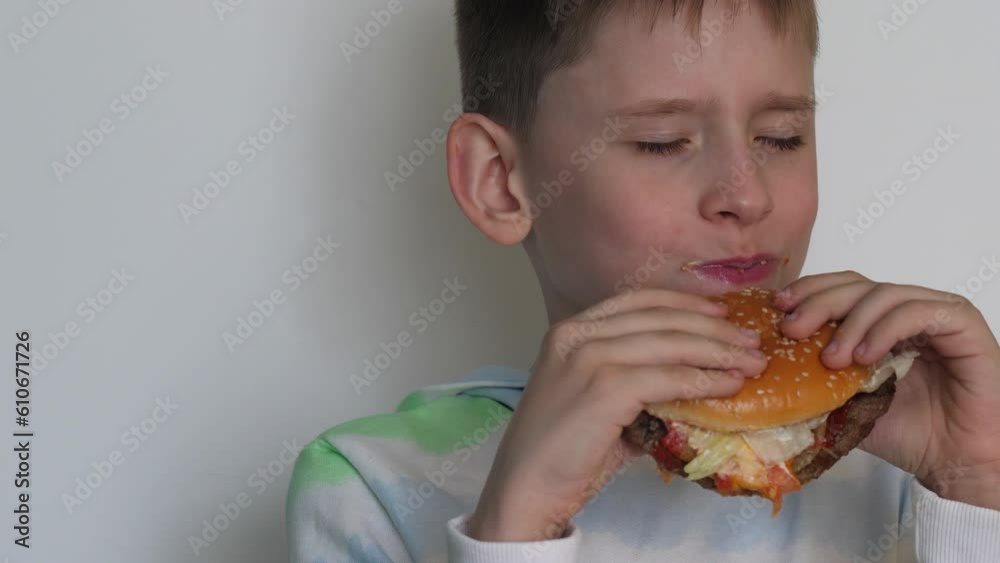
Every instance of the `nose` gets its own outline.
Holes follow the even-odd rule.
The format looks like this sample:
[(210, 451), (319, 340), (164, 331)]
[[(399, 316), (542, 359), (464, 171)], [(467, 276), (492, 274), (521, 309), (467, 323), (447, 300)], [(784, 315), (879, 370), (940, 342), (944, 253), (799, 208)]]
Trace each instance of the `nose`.
[(712, 185), (707, 186), (700, 203), (700, 212), (705, 219), (714, 223), (734, 223), (740, 226), (748, 226), (759, 222), (769, 215), (775, 206), (767, 184), (766, 163), (767, 153), (763, 151), (756, 155), (752, 148), (748, 150), (745, 145), (741, 145), (741, 150), (731, 151), (731, 156), (723, 159), (725, 166), (715, 168)]

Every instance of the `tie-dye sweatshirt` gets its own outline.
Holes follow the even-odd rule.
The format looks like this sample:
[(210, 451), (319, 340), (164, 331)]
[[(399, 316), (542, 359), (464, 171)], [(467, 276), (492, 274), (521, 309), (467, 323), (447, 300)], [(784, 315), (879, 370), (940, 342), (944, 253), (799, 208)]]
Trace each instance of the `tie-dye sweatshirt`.
[(1000, 512), (940, 498), (911, 476), (857, 449), (817, 480), (785, 497), (783, 510), (772, 520), (770, 503), (756, 497), (723, 497), (679, 478), (665, 485), (648, 455), (625, 465), (574, 518), (563, 537), (537, 542), (481, 542), (466, 536), (465, 523), (476, 505), (504, 429), (528, 379), (527, 371), (492, 366), (478, 369), (456, 383), (425, 387), (405, 397), (394, 413), (367, 417), (339, 424), (309, 444), (299, 456), (289, 490), (286, 515), (292, 563), (541, 562), (561, 563), (688, 562), (923, 562), (1000, 563)]

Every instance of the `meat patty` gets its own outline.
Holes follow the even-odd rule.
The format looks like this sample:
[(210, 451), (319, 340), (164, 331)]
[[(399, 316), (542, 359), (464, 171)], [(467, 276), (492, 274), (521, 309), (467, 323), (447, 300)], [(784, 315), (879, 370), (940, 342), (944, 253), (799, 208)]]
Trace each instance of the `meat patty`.
[[(870, 433), (877, 419), (888, 410), (895, 392), (896, 375), (892, 375), (873, 393), (858, 393), (839, 408), (831, 412), (825, 423), (813, 431), (819, 438), (817, 445), (808, 448), (790, 461), (789, 467), (802, 485), (818, 477), (842, 457), (855, 448)], [(655, 457), (661, 470), (686, 477), (683, 467), (696, 455), (695, 451), (685, 444), (678, 455), (674, 455), (662, 447), (656, 447), (668, 432), (667, 424), (644, 410), (622, 433), (625, 439)], [(711, 476), (695, 481), (705, 488), (715, 490), (715, 481)], [(747, 490), (736, 494), (751, 495), (756, 492)]]

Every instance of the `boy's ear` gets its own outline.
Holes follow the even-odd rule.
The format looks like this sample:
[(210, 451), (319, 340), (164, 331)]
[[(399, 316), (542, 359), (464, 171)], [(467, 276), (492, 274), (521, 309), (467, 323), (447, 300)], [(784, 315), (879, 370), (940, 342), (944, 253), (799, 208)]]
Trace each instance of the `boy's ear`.
[(464, 113), (451, 125), (447, 140), (447, 165), (449, 182), (453, 195), (463, 212), (474, 225), (491, 240), (504, 245), (512, 245), (521, 242), (531, 231), (532, 217), (523, 175), (524, 169), (516, 143), (508, 131), (482, 114)]

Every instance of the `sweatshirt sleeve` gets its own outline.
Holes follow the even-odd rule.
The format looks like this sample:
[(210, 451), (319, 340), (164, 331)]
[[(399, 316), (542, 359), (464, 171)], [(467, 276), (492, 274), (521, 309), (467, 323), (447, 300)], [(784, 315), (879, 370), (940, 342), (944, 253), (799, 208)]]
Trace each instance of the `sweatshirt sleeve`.
[(921, 563), (943, 563), (948, 562), (977, 563), (1000, 563), (1000, 511), (942, 498), (925, 487), (913, 476), (910, 483), (915, 511), (917, 560)]
[(354, 466), (331, 445), (321, 438), (312, 442), (300, 453), (295, 465), (287, 498), (286, 519), (290, 563), (412, 563), (401, 536), (386, 510), (360, 476)]
[(561, 538), (531, 542), (486, 542), (474, 539), (468, 536), (466, 527), (470, 514), (466, 513), (447, 522), (448, 559), (449, 563), (507, 563), (538, 562), (543, 561), (547, 563), (577, 563), (581, 538), (581, 532), (571, 521)]

